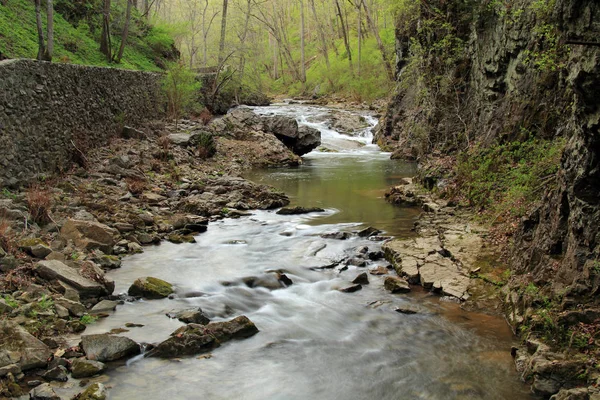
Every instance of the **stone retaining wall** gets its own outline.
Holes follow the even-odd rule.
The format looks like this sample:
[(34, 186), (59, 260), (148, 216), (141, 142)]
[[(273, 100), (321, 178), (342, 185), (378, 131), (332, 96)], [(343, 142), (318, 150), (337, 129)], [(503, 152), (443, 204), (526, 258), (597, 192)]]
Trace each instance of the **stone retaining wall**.
[(121, 133), (123, 126), (140, 124), (143, 120), (159, 118), (163, 112), (159, 94), (161, 74), (106, 68), (23, 60), (0, 61), (0, 186), (13, 186), (24, 183), (40, 175), (47, 175), (67, 169), (71, 164), (76, 147), (83, 151), (88, 148), (101, 146), (111, 138)]

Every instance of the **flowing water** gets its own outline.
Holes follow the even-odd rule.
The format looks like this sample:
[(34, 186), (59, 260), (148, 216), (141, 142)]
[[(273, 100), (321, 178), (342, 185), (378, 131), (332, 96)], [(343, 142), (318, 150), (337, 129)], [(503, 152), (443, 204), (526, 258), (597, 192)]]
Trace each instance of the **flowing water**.
[[(155, 276), (173, 283), (177, 288), (178, 298), (129, 303), (119, 306), (114, 315), (89, 326), (87, 333), (97, 333), (123, 327), (127, 322), (145, 324), (139, 328), (131, 328), (124, 335), (141, 342), (159, 342), (183, 324), (164, 315), (170, 311), (201, 307), (215, 322), (246, 314), (261, 331), (249, 339), (227, 343), (213, 352), (211, 357), (193, 357), (174, 360), (135, 358), (111, 371), (107, 382), (113, 399), (345, 399), (529, 399), (526, 389), (518, 380), (509, 355), (513, 337), (503, 320), (483, 315), (463, 312), (456, 303), (440, 302), (438, 297), (416, 288), (409, 295), (391, 295), (383, 290), (383, 277), (369, 276), (370, 283), (357, 293), (343, 293), (337, 290), (349, 285), (351, 280), (366, 269), (359, 267), (319, 269), (366, 246), (371, 250), (380, 249), (380, 243), (354, 236), (348, 240), (322, 239), (321, 234), (342, 231), (355, 231), (367, 225), (378, 227), (391, 235), (408, 235), (417, 213), (385, 204), (382, 190), (414, 172), (414, 166), (393, 161), (371, 144), (369, 130), (357, 132), (355, 137), (343, 136), (327, 128), (328, 109), (301, 105), (264, 107), (255, 111), (262, 114), (275, 113), (289, 115), (322, 131), (324, 145), (337, 153), (313, 152), (305, 156), (305, 164), (299, 168), (252, 172), (248, 178), (278, 187), (290, 195), (294, 204), (325, 207), (326, 212), (299, 216), (280, 216), (271, 211), (254, 211), (253, 216), (211, 223), (207, 232), (197, 237), (197, 243), (176, 245), (168, 243), (146, 249), (144, 253), (126, 258), (121, 269), (110, 274), (117, 284), (116, 292), (125, 292), (130, 284), (139, 276)], [(275, 290), (246, 287), (240, 278), (261, 275), (270, 270), (282, 270), (294, 281), (290, 287)], [(411, 307), (419, 313), (407, 315), (396, 312), (397, 307)], [(388, 264), (381, 260), (368, 267)], [(367, 116), (372, 126), (375, 120)]]

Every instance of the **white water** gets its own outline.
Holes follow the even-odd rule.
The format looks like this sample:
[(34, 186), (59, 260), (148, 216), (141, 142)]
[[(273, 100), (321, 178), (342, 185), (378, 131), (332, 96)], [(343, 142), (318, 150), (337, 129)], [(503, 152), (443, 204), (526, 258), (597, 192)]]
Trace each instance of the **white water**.
[[(306, 159), (308, 165), (299, 169), (266, 171), (253, 176), (291, 189), (295, 203), (307, 206), (322, 205), (328, 212), (301, 216), (280, 216), (271, 211), (255, 211), (251, 217), (211, 223), (207, 232), (198, 236), (197, 243), (176, 245), (167, 242), (125, 259), (121, 269), (111, 274), (122, 293), (139, 276), (153, 276), (173, 282), (180, 298), (127, 303), (119, 307), (114, 315), (89, 327), (87, 333), (105, 332), (129, 322), (145, 324), (143, 328), (131, 328), (125, 335), (137, 341), (156, 342), (163, 340), (182, 323), (164, 316), (169, 311), (200, 307), (216, 322), (244, 314), (254, 321), (261, 332), (251, 338), (228, 343), (214, 351), (210, 359), (192, 357), (176, 360), (136, 359), (108, 373), (112, 399), (328, 399), (524, 399), (528, 396), (513, 370), (509, 353), (512, 337), (502, 319), (463, 312), (454, 303), (440, 303), (438, 297), (417, 289), (408, 295), (391, 295), (383, 290), (383, 277), (369, 276), (370, 283), (359, 292), (348, 294), (337, 291), (366, 269), (350, 266), (347, 271), (310, 269), (329, 264), (365, 246), (376, 251), (381, 244), (356, 237), (345, 241), (320, 238), (322, 233), (357, 230), (362, 222), (376, 223), (381, 216), (371, 211), (387, 207), (379, 192), (346, 192), (354, 180), (382, 185), (412, 173), (410, 165), (389, 169), (392, 163), (373, 146), (346, 147), (346, 141), (368, 142), (368, 135), (350, 139), (321, 127), (324, 144), (347, 149), (339, 153), (310, 153)], [(274, 269), (284, 270), (294, 283), (291, 287), (270, 291), (263, 288), (250, 288), (239, 282), (242, 277), (257, 276)], [(327, 122), (309, 122), (317, 118), (325, 118), (327, 111), (323, 107), (295, 106), (261, 108), (261, 113), (276, 112), (297, 117), (301, 122), (316, 126)], [(403, 228), (398, 231), (408, 232), (414, 214), (389, 215)], [(417, 315), (404, 315), (393, 311), (400, 306), (418, 309)], [(370, 264), (369, 268), (388, 264), (381, 260)], [(221, 285), (223, 281), (235, 282), (228, 286)], [(183, 297), (194, 292), (196, 297)]]

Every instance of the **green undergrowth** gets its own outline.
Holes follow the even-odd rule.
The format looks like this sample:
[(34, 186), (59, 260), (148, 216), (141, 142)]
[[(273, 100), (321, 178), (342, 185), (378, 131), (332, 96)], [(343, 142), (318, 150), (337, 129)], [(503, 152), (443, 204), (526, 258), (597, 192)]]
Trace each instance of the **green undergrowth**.
[(524, 141), (517, 141), (485, 147), (479, 146), (461, 154), (455, 168), (459, 188), (462, 196), (468, 201), (469, 205), (477, 207), (490, 213), (496, 218), (508, 215), (515, 217), (522, 216), (535, 201), (539, 200), (542, 192), (556, 183), (556, 177), (565, 143), (564, 138), (557, 138), (553, 140), (543, 140), (534, 138)]
[[(135, 9), (130, 27), (130, 34), (121, 64), (109, 63), (99, 49), (101, 14), (97, 9), (99, 1), (85, 2), (87, 8), (79, 9), (74, 6), (74, 2), (57, 0), (55, 4), (54, 24), (55, 47), (53, 61), (58, 62), (88, 65), (105, 66), (148, 71), (160, 71), (164, 60), (172, 56), (174, 42), (167, 27), (163, 26), (152, 26), (143, 21)], [(33, 1), (23, 0), (10, 0), (4, 5), (0, 4), (0, 52), (4, 58), (35, 58), (38, 52), (37, 31), (34, 5)], [(121, 15), (124, 11), (115, 6), (111, 23), (112, 33), (113, 51), (118, 50), (123, 20)], [(42, 19), (45, 31), (46, 20), (44, 3)], [(61, 13), (65, 14), (66, 18)]]

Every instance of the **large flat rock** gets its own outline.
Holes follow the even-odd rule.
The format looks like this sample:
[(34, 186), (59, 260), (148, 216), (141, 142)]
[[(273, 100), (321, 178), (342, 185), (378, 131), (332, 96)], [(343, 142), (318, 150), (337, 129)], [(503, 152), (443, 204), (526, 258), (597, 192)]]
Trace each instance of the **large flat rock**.
[(45, 344), (30, 334), (22, 327), (9, 321), (0, 321), (0, 368), (12, 364), (18, 365), (22, 371), (24, 371), (36, 368), (45, 367), (52, 352)]
[(57, 260), (45, 260), (37, 263), (35, 269), (39, 276), (47, 280), (52, 280), (56, 279), (69, 285), (75, 289), (81, 297), (88, 297), (105, 295), (110, 294), (102, 284), (91, 280), (80, 275), (78, 270), (70, 267), (63, 263)]

